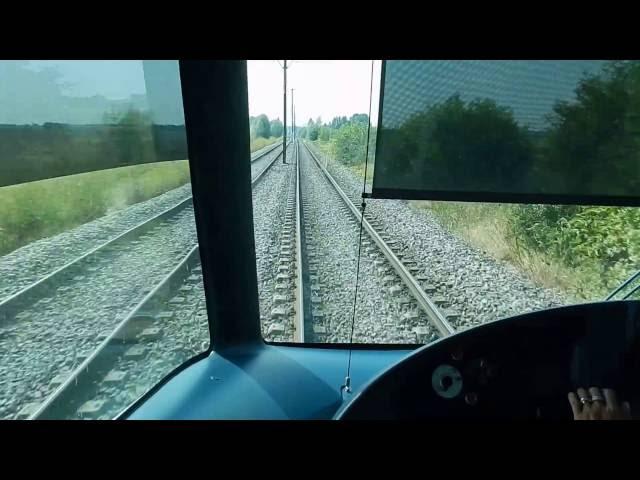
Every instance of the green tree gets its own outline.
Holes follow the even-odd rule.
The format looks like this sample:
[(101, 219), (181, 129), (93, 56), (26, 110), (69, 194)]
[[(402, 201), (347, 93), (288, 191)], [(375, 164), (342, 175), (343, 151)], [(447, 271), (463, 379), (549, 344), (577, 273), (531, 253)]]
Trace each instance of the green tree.
[(349, 121), (353, 123), (357, 123), (368, 124), (369, 122), (369, 118), (367, 114), (353, 114)]
[(274, 137), (281, 137), (283, 132), (283, 123), (278, 119), (276, 119), (271, 121), (270, 126), (270, 135)]
[(268, 117), (264, 114), (262, 114), (257, 117), (255, 124), (255, 137), (269, 138), (271, 136), (270, 127), (270, 123)]
[(311, 119), (309, 119), (307, 126), (307, 136), (309, 140), (314, 141), (318, 139), (319, 133), (319, 126)]
[(102, 168), (112, 168), (114, 161), (117, 166), (152, 162), (156, 160), (153, 143), (150, 114), (131, 108), (122, 114), (112, 113), (105, 115), (105, 122), (110, 125), (103, 143), (103, 149), (105, 153), (102, 157), (105, 163)]
[(514, 190), (526, 179), (533, 161), (533, 149), (527, 132), (518, 125), (509, 109), (499, 106), (491, 99), (476, 100), (466, 103), (456, 94), (447, 100), (413, 116), (397, 130), (385, 129), (384, 152), (393, 152), (393, 163), (385, 161), (386, 171), (382, 174), (393, 176), (411, 176), (405, 180), (413, 181), (419, 187), (434, 185), (455, 190), (477, 190), (480, 184), (492, 191)]
[(364, 162), (365, 158), (365, 151), (367, 127), (360, 123), (349, 123), (343, 125), (332, 137), (332, 147), (335, 158), (347, 165), (351, 165)]
[(321, 141), (325, 141), (323, 142), (329, 141), (330, 137), (330, 131), (329, 127), (325, 126), (321, 126), (323, 127), (320, 127), (319, 137)]
[[(640, 162), (640, 62), (611, 62), (600, 75), (593, 75), (582, 80), (576, 90), (576, 102), (557, 102), (550, 119), (553, 128), (545, 145), (544, 157), (539, 168), (540, 174), (551, 173), (545, 180), (557, 189), (579, 192), (586, 190), (595, 193), (605, 191), (611, 194), (625, 195), (640, 190), (639, 166)], [(559, 178), (553, 175), (555, 165), (561, 165), (573, 173), (569, 178)]]
[(341, 123), (340, 117), (334, 117), (331, 121), (329, 125), (331, 129), (337, 130), (342, 124)]

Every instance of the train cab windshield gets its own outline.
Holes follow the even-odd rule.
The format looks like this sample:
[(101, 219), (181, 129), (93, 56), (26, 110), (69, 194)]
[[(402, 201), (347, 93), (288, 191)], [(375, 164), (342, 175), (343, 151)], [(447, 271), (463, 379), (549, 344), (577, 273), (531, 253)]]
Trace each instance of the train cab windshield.
[[(637, 410), (640, 319), (640, 63), (635, 61), (394, 61), (364, 60), (350, 61), (56, 61), (0, 61), (0, 419), (231, 418), (398, 418), (491, 416), (571, 418), (566, 394), (580, 387), (614, 388)], [(529, 396), (516, 410), (499, 401), (511, 390)], [(301, 389), (296, 399), (285, 393), (291, 386)]]

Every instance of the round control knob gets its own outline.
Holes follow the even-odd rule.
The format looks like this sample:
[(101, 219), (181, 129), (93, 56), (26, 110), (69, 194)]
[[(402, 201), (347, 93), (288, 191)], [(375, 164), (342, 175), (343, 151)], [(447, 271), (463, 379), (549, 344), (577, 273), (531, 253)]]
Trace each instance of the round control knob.
[(451, 399), (459, 395), (462, 390), (463, 384), (463, 380), (459, 370), (452, 366), (444, 364), (437, 367), (432, 374), (432, 385), (436, 393), (443, 398)]

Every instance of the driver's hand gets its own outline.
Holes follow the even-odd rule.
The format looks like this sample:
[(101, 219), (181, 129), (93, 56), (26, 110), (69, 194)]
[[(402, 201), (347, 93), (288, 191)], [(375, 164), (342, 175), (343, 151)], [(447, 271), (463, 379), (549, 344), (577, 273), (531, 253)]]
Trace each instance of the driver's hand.
[(597, 387), (591, 387), (588, 392), (583, 388), (578, 388), (577, 393), (571, 392), (567, 395), (574, 415), (574, 420), (626, 420), (631, 419), (630, 410), (630, 404), (627, 402), (619, 403), (615, 391), (610, 389), (601, 389)]

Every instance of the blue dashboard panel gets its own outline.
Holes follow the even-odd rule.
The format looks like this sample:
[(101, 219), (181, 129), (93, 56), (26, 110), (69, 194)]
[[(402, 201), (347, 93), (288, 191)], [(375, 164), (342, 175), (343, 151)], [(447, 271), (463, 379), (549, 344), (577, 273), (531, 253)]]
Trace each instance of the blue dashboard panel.
[[(214, 352), (208, 357), (195, 363), (176, 375), (127, 417), (130, 419), (156, 419), (179, 420), (212, 419), (330, 419), (343, 403), (340, 392), (347, 371), (348, 351), (344, 349), (258, 345), (248, 347), (228, 349), (223, 352)], [(353, 394), (377, 374), (409, 354), (412, 350), (352, 350), (351, 375)], [(346, 401), (351, 395), (345, 394)]]

